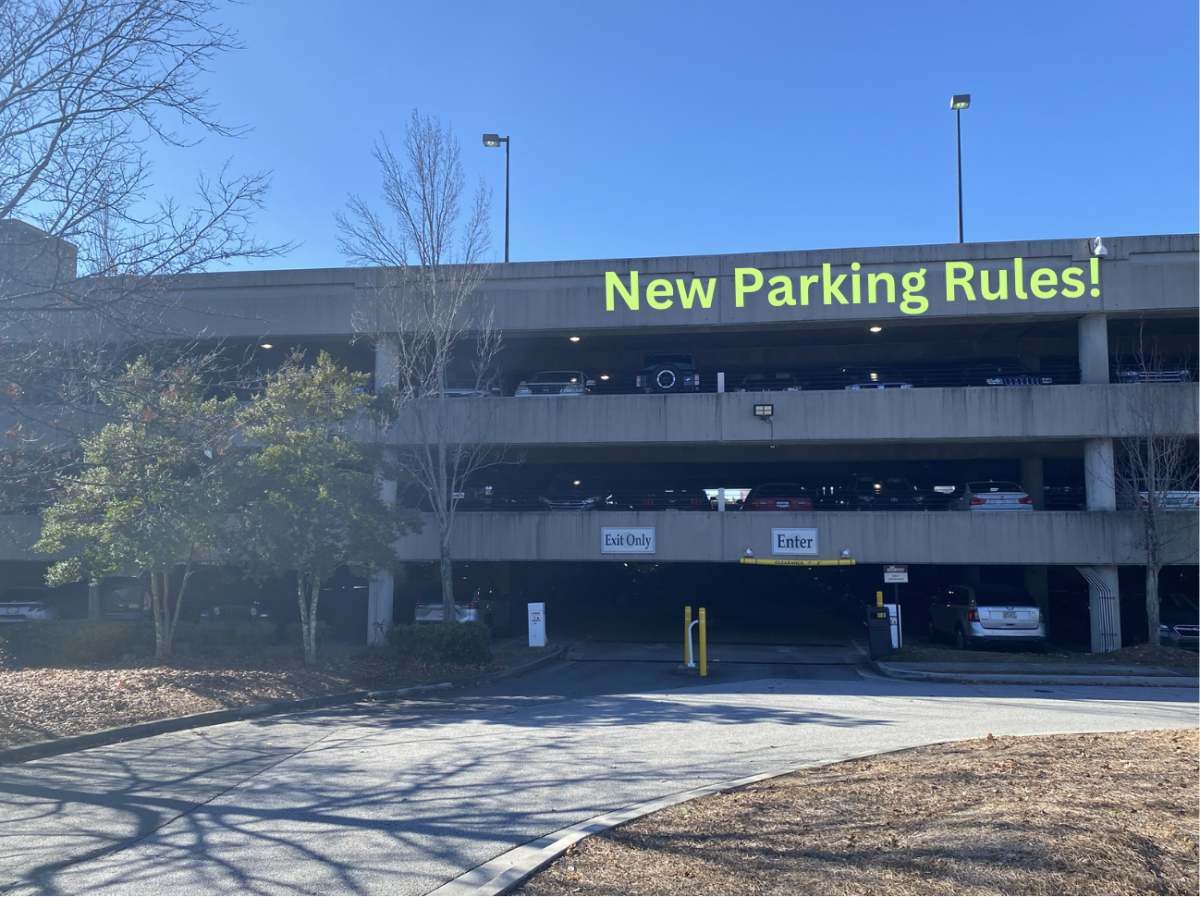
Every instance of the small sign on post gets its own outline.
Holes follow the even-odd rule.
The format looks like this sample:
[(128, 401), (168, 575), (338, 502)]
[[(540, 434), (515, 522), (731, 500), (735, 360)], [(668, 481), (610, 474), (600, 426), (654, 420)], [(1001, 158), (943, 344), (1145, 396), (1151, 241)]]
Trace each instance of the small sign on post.
[(908, 569), (907, 565), (889, 565), (884, 567), (884, 583), (908, 584)]
[(546, 647), (545, 603), (531, 603), (527, 605), (528, 611), (528, 619), (529, 647)]

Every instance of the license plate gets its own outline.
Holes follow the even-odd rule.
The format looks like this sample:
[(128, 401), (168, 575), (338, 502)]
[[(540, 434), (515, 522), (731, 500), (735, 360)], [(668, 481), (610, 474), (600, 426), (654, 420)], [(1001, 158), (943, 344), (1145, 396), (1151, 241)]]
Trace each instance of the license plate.
[(781, 508), (785, 509), (789, 507), (790, 502), (786, 501), (777, 501), (776, 504), (777, 508)]
[(16, 607), (9, 607), (5, 609), (7, 614), (17, 614), (20, 610)]
[(1014, 611), (1003, 611), (1002, 615), (1004, 619), (1016, 619), (1018, 614)]

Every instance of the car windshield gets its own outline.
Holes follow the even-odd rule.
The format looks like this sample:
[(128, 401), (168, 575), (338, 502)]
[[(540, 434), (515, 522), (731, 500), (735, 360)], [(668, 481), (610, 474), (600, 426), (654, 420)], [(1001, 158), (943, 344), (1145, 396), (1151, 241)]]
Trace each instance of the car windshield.
[(997, 585), (982, 585), (975, 588), (976, 604), (982, 606), (1035, 606), (1036, 602), (1022, 589), (1018, 587)]
[(549, 372), (540, 372), (532, 376), (527, 382), (532, 383), (576, 383), (582, 381), (582, 373), (573, 371), (551, 371)]
[(1019, 485), (1011, 482), (990, 482), (980, 482), (968, 483), (968, 487), (971, 492), (976, 494), (997, 493), (1024, 493)]
[(755, 492), (755, 498), (788, 498), (800, 496), (804, 496), (807, 494), (804, 488), (798, 484), (768, 484), (758, 488)]

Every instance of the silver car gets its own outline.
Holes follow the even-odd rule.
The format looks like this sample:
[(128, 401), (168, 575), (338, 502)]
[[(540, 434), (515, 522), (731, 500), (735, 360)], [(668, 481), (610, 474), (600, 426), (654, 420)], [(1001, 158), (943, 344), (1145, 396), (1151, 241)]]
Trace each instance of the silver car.
[(47, 590), (36, 588), (12, 588), (5, 591), (0, 598), (0, 625), (27, 622), (50, 622), (58, 619), (60, 615), (58, 609), (45, 598)]
[[(494, 597), (489, 590), (486, 595), (483, 589), (476, 588), (471, 601), (463, 603), (455, 602), (455, 614), (457, 622), (483, 622), (490, 628), (500, 631), (508, 630), (511, 622), (511, 605), (506, 599)], [(442, 601), (417, 603), (414, 610), (414, 623), (441, 623), (444, 619), (444, 609)]]
[(1032, 499), (1018, 484), (1008, 481), (988, 481), (966, 482), (962, 492), (951, 499), (950, 508), (954, 510), (978, 512), (1007, 511), (1033, 511)]
[(932, 640), (950, 640), (958, 649), (967, 650), (987, 643), (1018, 645), (1037, 651), (1044, 650), (1046, 639), (1045, 620), (1034, 599), (1021, 587), (1000, 585), (955, 586), (938, 591), (930, 607), (930, 635)]
[(534, 374), (526, 380), (520, 382), (514, 394), (516, 397), (539, 396), (581, 396), (589, 394), (596, 385), (596, 381), (588, 378), (582, 371), (548, 371)]

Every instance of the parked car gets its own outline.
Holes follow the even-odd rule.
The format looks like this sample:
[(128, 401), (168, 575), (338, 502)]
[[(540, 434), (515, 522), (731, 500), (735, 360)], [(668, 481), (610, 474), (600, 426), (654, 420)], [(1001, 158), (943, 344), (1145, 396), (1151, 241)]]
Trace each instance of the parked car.
[(853, 494), (849, 507), (855, 510), (927, 510), (931, 507), (927, 497), (904, 476), (877, 477), (866, 475), (856, 475), (854, 479)]
[(1086, 489), (1082, 486), (1043, 486), (1043, 505), (1046, 510), (1082, 510), (1086, 508)]
[[(457, 622), (481, 622), (498, 632), (508, 630), (513, 622), (511, 618), (511, 603), (494, 595), (490, 588), (476, 587), (470, 601), (462, 602), (455, 601), (455, 614)], [(444, 619), (444, 606), (441, 600), (419, 602), (414, 606), (414, 623), (441, 623)]]
[(139, 622), (153, 619), (150, 589), (140, 579), (132, 577), (115, 577), (101, 582), (100, 610), (102, 618)]
[(269, 612), (257, 601), (211, 605), (201, 611), (200, 618), (202, 623), (223, 623), (246, 622), (269, 621)]
[(539, 495), (539, 501), (545, 510), (556, 511), (578, 511), (601, 510), (609, 508), (613, 500), (612, 488), (597, 478), (589, 476), (562, 475), (553, 480), (550, 486)]
[(1183, 648), (1195, 651), (1200, 650), (1200, 609), (1197, 605), (1196, 597), (1174, 592), (1160, 594), (1160, 624), (1159, 629), (1160, 645)]
[(764, 371), (747, 374), (735, 388), (736, 392), (795, 392), (802, 390), (802, 383), (794, 373), (783, 371)]
[(673, 354), (646, 354), (643, 358), (643, 368), (636, 378), (636, 387), (647, 393), (662, 393), (695, 392), (700, 388), (700, 377), (690, 353), (675, 353)]
[(520, 382), (514, 394), (518, 397), (539, 396), (580, 396), (589, 394), (596, 385), (596, 381), (588, 378), (582, 371), (547, 371), (537, 373)]
[(57, 607), (51, 602), (48, 589), (39, 587), (14, 587), (5, 589), (0, 596), (0, 624), (11, 624), (29, 622), (50, 622), (58, 619), (60, 615)]
[(1052, 385), (1053, 377), (1032, 370), (1017, 361), (1000, 359), (973, 365), (967, 372), (968, 385), (997, 386), (1029, 386)]
[(750, 511), (775, 510), (808, 511), (813, 510), (813, 501), (806, 488), (797, 483), (769, 483), (757, 486), (751, 489), (742, 504), (742, 510)]
[(1117, 370), (1117, 381), (1121, 383), (1154, 383), (1177, 382), (1192, 382), (1194, 378), (1193, 372), (1184, 368), (1172, 370)]
[[(1161, 510), (1168, 511), (1190, 511), (1194, 512), (1200, 509), (1200, 492), (1193, 490), (1166, 490), (1157, 493), (1158, 505)], [(1118, 508), (1124, 510), (1133, 509), (1135, 502), (1126, 494), (1118, 494)], [(1139, 493), (1136, 501), (1137, 507), (1145, 507), (1149, 500), (1149, 493), (1144, 491)]]
[(971, 649), (987, 643), (1018, 645), (1040, 651), (1044, 649), (1046, 638), (1045, 622), (1035, 601), (1023, 587), (1001, 585), (957, 585), (940, 590), (935, 594), (930, 605), (930, 636), (932, 640), (949, 640), (959, 649)]
[(615, 490), (612, 504), (617, 507), (639, 510), (673, 510), (706, 511), (712, 510), (710, 501), (702, 488), (676, 484), (664, 487), (637, 487)]
[(881, 379), (855, 383), (845, 386), (845, 390), (906, 389), (913, 388), (910, 382), (898, 380), (883, 380)]
[(995, 480), (966, 482), (961, 493), (955, 495), (950, 502), (950, 507), (955, 510), (976, 512), (981, 511), (1033, 511), (1033, 500), (1017, 483)]
[(488, 397), (499, 395), (500, 388), (481, 384), (474, 381), (452, 381), (447, 384), (445, 392), (446, 396), (452, 398), (467, 398)]

